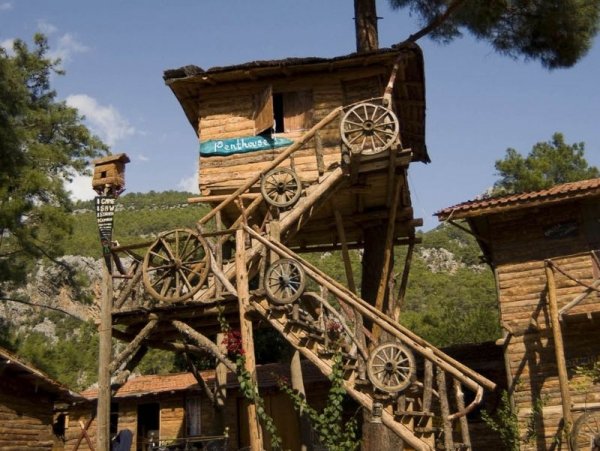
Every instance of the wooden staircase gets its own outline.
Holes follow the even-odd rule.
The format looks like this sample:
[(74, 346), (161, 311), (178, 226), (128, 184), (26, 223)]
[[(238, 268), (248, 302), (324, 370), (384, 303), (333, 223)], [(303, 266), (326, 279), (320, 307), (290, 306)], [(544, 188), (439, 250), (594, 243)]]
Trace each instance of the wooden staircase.
[[(307, 261), (287, 246), (322, 209), (327, 206), (338, 191), (351, 188), (358, 174), (375, 172), (398, 178), (398, 168), (407, 168), (412, 153), (395, 142), (386, 151), (364, 156), (343, 146), (338, 162), (322, 168), (317, 181), (307, 186), (293, 182), (289, 188), (301, 190), (295, 205), (282, 207), (263, 190), (257, 195), (257, 185), (280, 168), (293, 168), (293, 154), (334, 120), (338, 120), (343, 111), (336, 109), (311, 129), (297, 142), (285, 150), (265, 169), (227, 196), (198, 222), (198, 231), (183, 230), (167, 232), (151, 243), (112, 248), (114, 257), (127, 255), (131, 266), (117, 265), (126, 280), (119, 285), (114, 314), (143, 311), (154, 315), (144, 327), (143, 322), (129, 327), (132, 350), (150, 337), (157, 322), (161, 323), (160, 313), (172, 306), (192, 318), (214, 310), (224, 299), (237, 300), (244, 309), (258, 315), (272, 326), (296, 349), (326, 375), (331, 373), (335, 353), (341, 353), (344, 364), (346, 390), (357, 402), (371, 411), (374, 421), (383, 423), (401, 437), (407, 448), (418, 450), (447, 449), (471, 449), (466, 415), (478, 405), (485, 389), (493, 389), (495, 385), (402, 326), (395, 320)], [(400, 207), (398, 196), (392, 196), (387, 218), (393, 245), (397, 211)], [(240, 262), (228, 254), (234, 240), (243, 239), (244, 261)], [(222, 223), (220, 213), (235, 206), (240, 214), (226, 228)], [(176, 331), (166, 332), (163, 327), (164, 342), (179, 350)], [(405, 220), (406, 227), (414, 232), (414, 220), (410, 217)], [(244, 282), (244, 291), (250, 295), (240, 297), (240, 276)], [(191, 335), (202, 342), (202, 329)], [(468, 405), (464, 398), (463, 389), (469, 392)], [(145, 257), (135, 253), (138, 249), (145, 249)], [(370, 328), (364, 326), (364, 318), (369, 320)], [(118, 361), (111, 366), (118, 368), (123, 362)], [(247, 296), (249, 305), (241, 304)]]

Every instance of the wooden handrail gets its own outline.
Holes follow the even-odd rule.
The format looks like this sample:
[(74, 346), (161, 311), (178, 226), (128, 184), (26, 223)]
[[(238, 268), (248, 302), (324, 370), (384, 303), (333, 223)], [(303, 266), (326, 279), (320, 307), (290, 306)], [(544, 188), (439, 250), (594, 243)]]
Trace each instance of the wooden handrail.
[(308, 131), (301, 139), (290, 146), (273, 160), (264, 170), (247, 180), (246, 182), (214, 208), (206, 215), (197, 222), (200, 226), (207, 223), (210, 220), (215, 217), (216, 213), (222, 210), (236, 198), (247, 190), (252, 186), (265, 174), (276, 167), (293, 153), (298, 150), (310, 139), (314, 136), (316, 132), (334, 120), (342, 109), (342, 107), (337, 107)]
[(311, 277), (319, 279), (329, 290), (334, 295), (358, 310), (361, 314), (365, 315), (387, 332), (397, 337), (407, 344), (426, 359), (430, 360), (457, 379), (474, 392), (478, 392), (480, 385), (490, 390), (494, 390), (497, 385), (493, 382), (452, 358), (408, 329), (394, 321), (354, 294), (324, 273), (281, 244), (269, 241), (248, 227), (244, 226), (245, 231), (261, 243), (284, 257), (291, 258), (299, 262)]

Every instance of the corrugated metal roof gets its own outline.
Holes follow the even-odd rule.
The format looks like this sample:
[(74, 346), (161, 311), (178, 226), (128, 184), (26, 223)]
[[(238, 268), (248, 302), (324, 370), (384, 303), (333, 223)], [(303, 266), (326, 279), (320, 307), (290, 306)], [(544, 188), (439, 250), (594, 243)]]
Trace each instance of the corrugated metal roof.
[[(200, 391), (201, 389), (192, 373), (186, 372), (173, 374), (140, 376), (132, 378), (117, 390), (112, 398), (123, 398), (179, 391)], [(260, 388), (276, 387), (279, 377), (290, 379), (289, 366), (281, 364), (274, 363), (257, 366), (257, 375)], [(307, 361), (303, 361), (302, 365), (304, 381), (307, 384), (328, 380), (314, 365)], [(215, 370), (206, 370), (201, 372), (204, 379), (210, 386), (215, 380)], [(230, 372), (227, 376), (227, 388), (234, 388), (238, 386), (236, 375)], [(98, 388), (92, 388), (82, 392), (83, 396), (89, 399), (96, 399), (98, 392)]]
[(600, 195), (600, 178), (592, 179), (562, 184), (543, 190), (515, 194), (506, 196), (480, 199), (465, 202), (444, 209), (434, 214), (441, 220), (458, 219), (479, 216), (494, 213), (502, 212), (515, 209), (528, 207), (542, 203), (546, 204), (562, 202), (578, 198), (596, 196)]

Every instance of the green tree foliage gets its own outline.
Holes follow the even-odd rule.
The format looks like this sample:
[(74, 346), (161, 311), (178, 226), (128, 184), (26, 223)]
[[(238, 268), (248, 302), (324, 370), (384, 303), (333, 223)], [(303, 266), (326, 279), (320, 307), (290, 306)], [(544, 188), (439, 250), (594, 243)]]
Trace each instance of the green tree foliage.
[[(591, 47), (594, 37), (597, 33), (600, 16), (600, 1), (596, 0), (456, 0), (388, 0), (393, 8), (407, 8), (425, 23), (434, 23), (438, 18), (445, 17), (429, 34), (433, 39), (443, 42), (448, 42), (460, 36), (463, 29), (477, 38), (489, 42), (496, 51), (514, 58), (522, 57), (540, 61), (545, 68), (572, 67)], [(450, 6), (452, 13), (444, 17)]]
[(77, 111), (58, 100), (50, 85), (52, 74), (62, 74), (58, 67), (60, 61), (47, 59), (48, 46), (46, 38), (38, 33), (34, 38), (34, 49), (30, 50), (23, 41), (17, 40), (14, 44), (14, 55), (10, 57), (4, 49), (0, 48), (0, 282), (23, 280), (30, 257), (53, 256), (61, 255), (60, 243), (62, 237), (71, 231), (71, 218), (68, 212), (71, 205), (64, 183), (76, 174), (85, 172), (88, 161), (106, 151), (106, 146), (82, 124), (82, 118)]
[(558, 184), (600, 177), (600, 171), (595, 166), (589, 166), (584, 156), (585, 146), (583, 142), (571, 144), (565, 143), (563, 135), (559, 133), (555, 133), (550, 141), (535, 144), (529, 154), (524, 158), (517, 150), (511, 148), (507, 149), (504, 159), (496, 161), (495, 166), (501, 179), (494, 184), (494, 194), (517, 193), (545, 189)]

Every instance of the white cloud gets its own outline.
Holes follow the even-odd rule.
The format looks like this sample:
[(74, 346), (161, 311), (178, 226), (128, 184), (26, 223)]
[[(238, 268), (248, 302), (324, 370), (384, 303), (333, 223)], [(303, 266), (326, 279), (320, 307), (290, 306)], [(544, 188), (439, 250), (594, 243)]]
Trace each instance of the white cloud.
[(60, 58), (63, 63), (70, 61), (73, 55), (77, 53), (85, 53), (90, 49), (78, 41), (71, 33), (67, 33), (59, 37), (56, 45), (53, 51), (51, 48), (48, 55), (52, 58)]
[(0, 42), (0, 47), (4, 48), (6, 52), (9, 56), (13, 56), (15, 55), (14, 51), (13, 46), (15, 39), (11, 38), (12, 39), (8, 39), (1, 41)]
[(10, 2), (4, 2), (0, 3), (0, 11), (5, 11), (10, 10), (13, 8), (13, 4)]
[(58, 28), (52, 24), (43, 20), (39, 20), (37, 24), (38, 30), (44, 34), (46, 35), (50, 35), (56, 33), (58, 30)]
[(136, 133), (135, 128), (124, 118), (121, 115), (112, 105), (106, 106), (100, 105), (93, 97), (83, 94), (72, 95), (67, 97), (66, 103), (70, 106), (78, 109), (80, 113), (84, 115), (90, 128), (97, 134), (111, 147), (118, 141)]
[(67, 190), (70, 191), (72, 200), (89, 200), (93, 199), (96, 195), (95, 191), (92, 188), (92, 176), (86, 176), (76, 175), (71, 182), (66, 185)]
[(149, 158), (147, 157), (143, 154), (138, 154), (137, 157), (137, 159), (143, 162), (149, 161)]
[(197, 173), (195, 173), (190, 176), (182, 179), (178, 183), (177, 187), (182, 190), (190, 193), (199, 194), (198, 179)]

